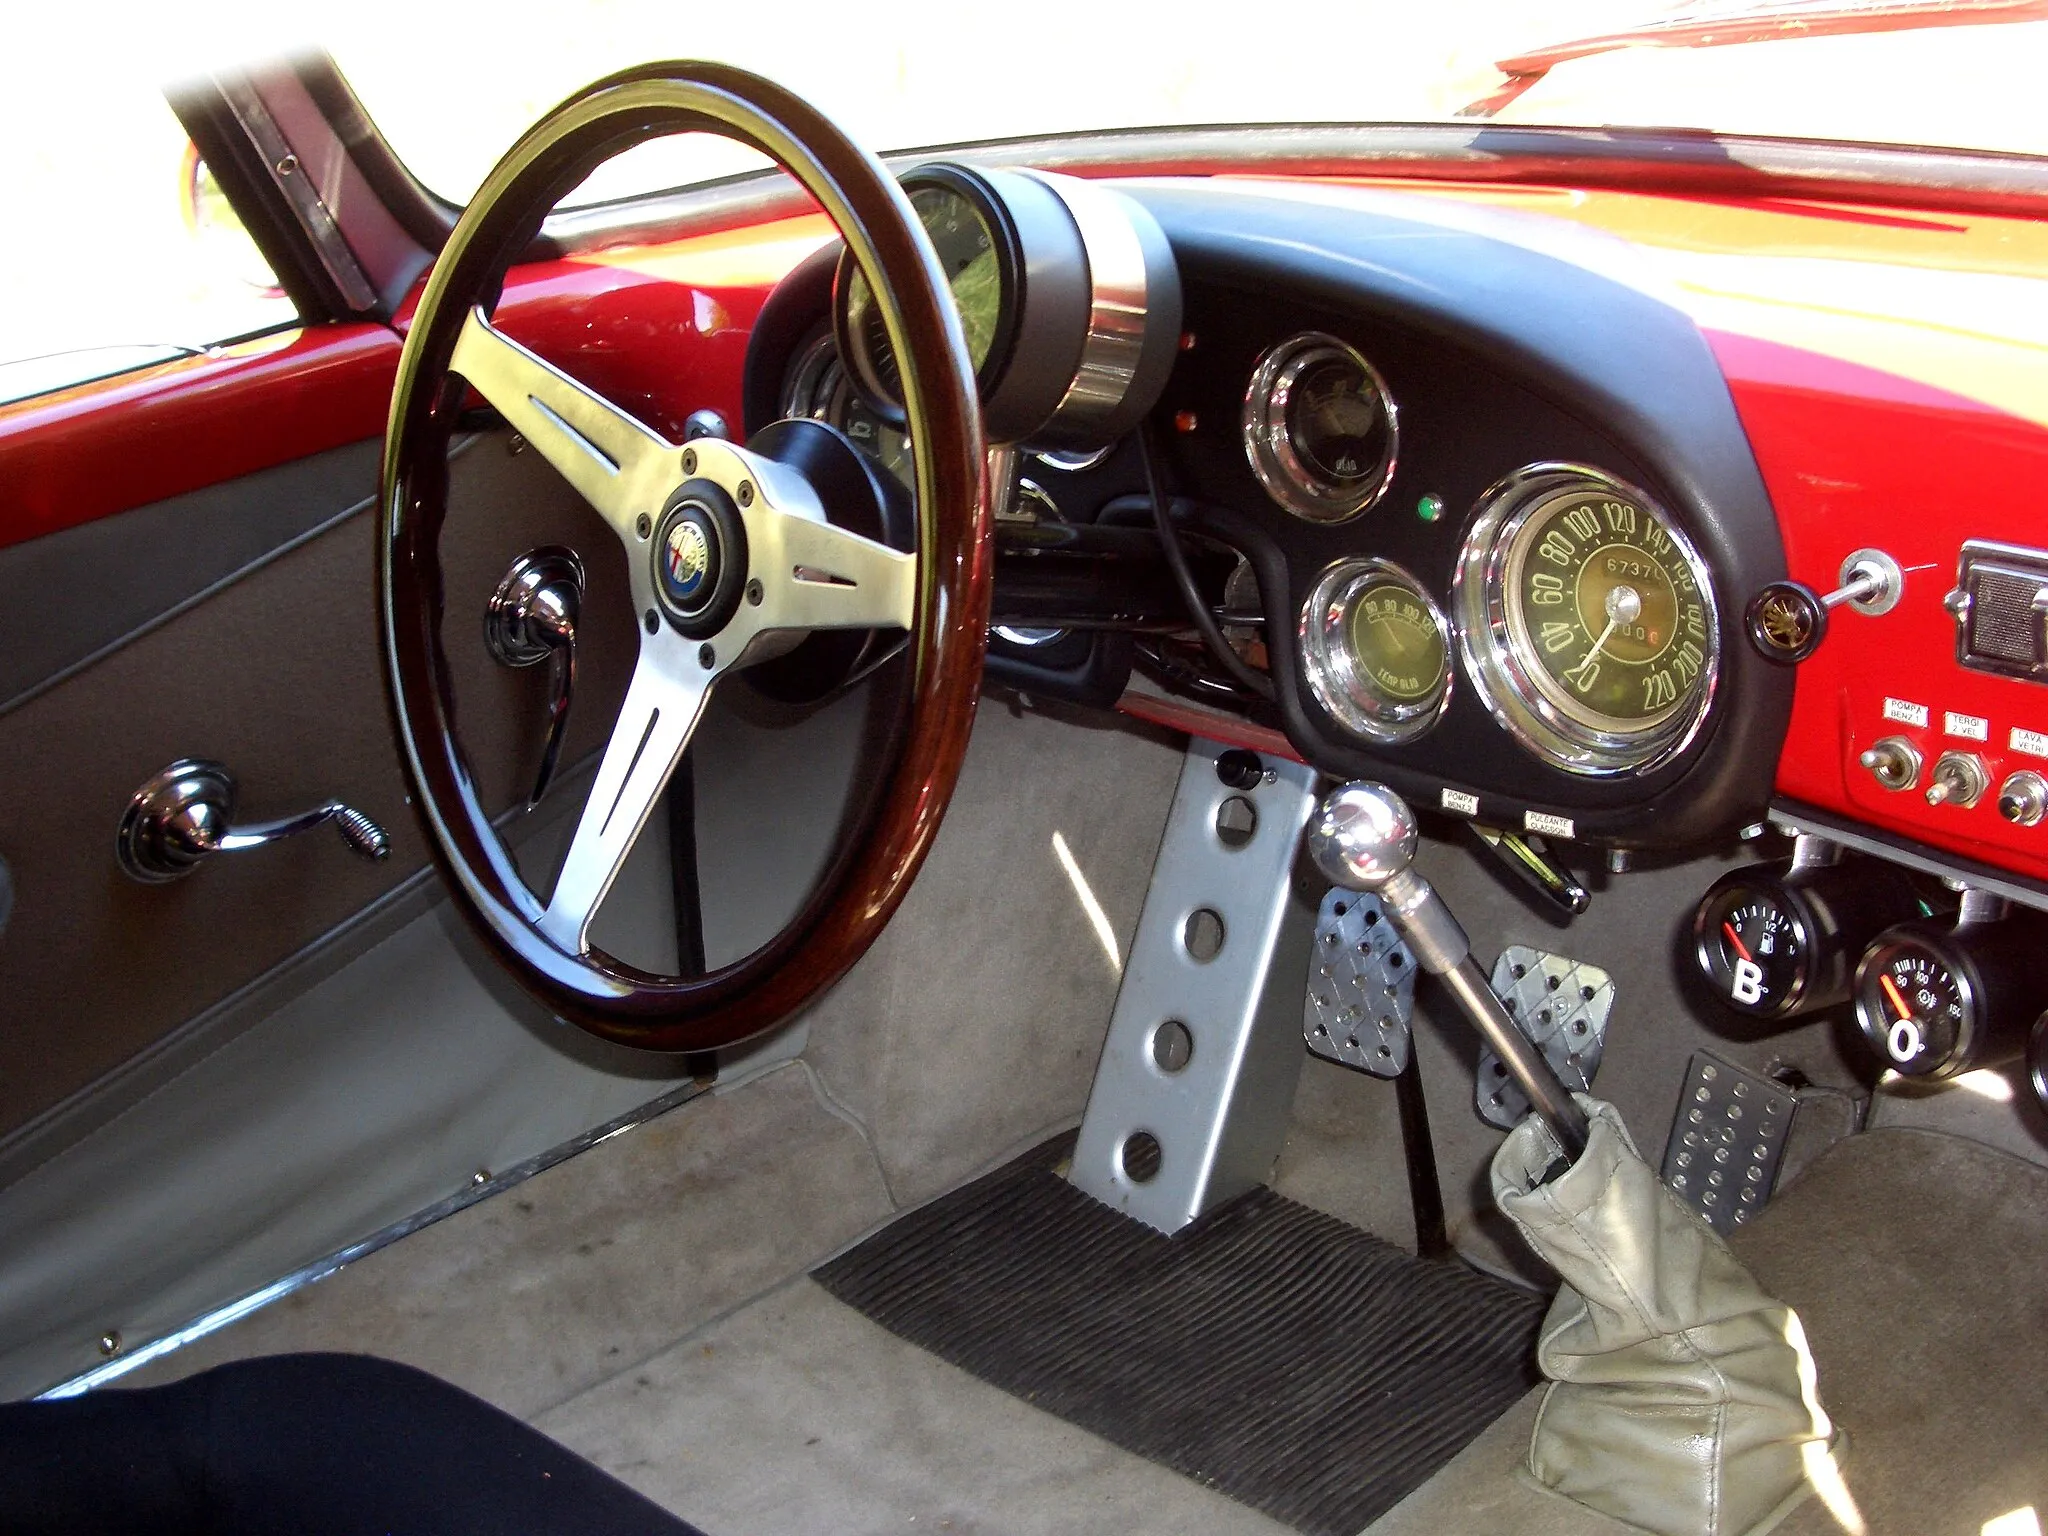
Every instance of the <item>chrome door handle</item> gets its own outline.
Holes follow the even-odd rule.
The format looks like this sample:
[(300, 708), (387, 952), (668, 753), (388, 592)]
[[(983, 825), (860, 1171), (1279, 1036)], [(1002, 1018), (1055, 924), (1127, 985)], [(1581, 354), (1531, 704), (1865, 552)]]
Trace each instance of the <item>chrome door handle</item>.
[(485, 637), (489, 653), (504, 666), (519, 668), (550, 662), (550, 682), (547, 727), (538, 773), (526, 807), (530, 811), (544, 794), (556, 768), (572, 700), (576, 630), (585, 583), (584, 569), (578, 555), (563, 546), (538, 547), (515, 560), (486, 606)]
[(333, 821), (350, 851), (375, 862), (388, 856), (390, 845), (386, 831), (363, 812), (333, 799), (293, 816), (258, 823), (233, 824), (237, 785), (231, 772), (218, 761), (180, 758), (147, 780), (130, 800), (117, 831), (116, 858), (124, 872), (141, 883), (160, 884), (181, 878), (212, 855), (256, 848)]

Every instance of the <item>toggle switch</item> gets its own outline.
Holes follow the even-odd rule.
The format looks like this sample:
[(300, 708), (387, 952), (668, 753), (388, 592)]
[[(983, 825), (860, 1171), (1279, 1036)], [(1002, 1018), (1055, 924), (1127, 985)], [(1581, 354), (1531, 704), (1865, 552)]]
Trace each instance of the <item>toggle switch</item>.
[(1860, 754), (1858, 762), (1874, 776), (1882, 787), (1891, 791), (1903, 791), (1913, 788), (1918, 780), (1922, 763), (1920, 751), (1907, 739), (1897, 735), (1879, 740)]
[(1972, 753), (1946, 752), (1936, 762), (1925, 797), (1931, 807), (1949, 803), (1965, 809), (1973, 807), (1982, 797), (1988, 787), (1989, 779), (1983, 759)]

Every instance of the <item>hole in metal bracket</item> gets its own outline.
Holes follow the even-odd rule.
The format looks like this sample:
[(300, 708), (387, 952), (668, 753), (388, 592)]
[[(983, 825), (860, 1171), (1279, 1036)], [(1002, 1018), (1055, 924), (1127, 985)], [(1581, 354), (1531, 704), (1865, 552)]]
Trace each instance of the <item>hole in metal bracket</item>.
[(1157, 1138), (1147, 1131), (1138, 1131), (1126, 1137), (1119, 1150), (1119, 1160), (1123, 1172), (1132, 1182), (1141, 1184), (1148, 1183), (1158, 1175), (1162, 1162), (1162, 1151)]
[(1235, 850), (1246, 846), (1255, 835), (1258, 819), (1256, 808), (1250, 801), (1242, 796), (1233, 795), (1225, 798), (1218, 807), (1215, 817), (1215, 829), (1218, 840), (1227, 849)]
[(1152, 1036), (1152, 1057), (1161, 1071), (1171, 1074), (1181, 1072), (1191, 1060), (1193, 1045), (1192, 1034), (1185, 1023), (1176, 1019), (1169, 1019), (1158, 1026)]
[(1224, 946), (1225, 928), (1220, 914), (1208, 907), (1194, 909), (1187, 918), (1183, 930), (1183, 944), (1190, 957), (1201, 963), (1212, 961)]

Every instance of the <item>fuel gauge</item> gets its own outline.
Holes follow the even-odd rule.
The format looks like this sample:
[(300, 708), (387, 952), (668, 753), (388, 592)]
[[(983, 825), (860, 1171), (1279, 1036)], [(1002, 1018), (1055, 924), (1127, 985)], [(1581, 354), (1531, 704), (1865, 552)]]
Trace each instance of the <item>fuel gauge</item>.
[(1865, 860), (1840, 858), (1835, 850), (1806, 842), (1796, 858), (1732, 871), (1708, 889), (1694, 916), (1695, 961), (1710, 990), (1728, 1007), (1756, 1019), (1779, 1020), (1845, 1002), (1851, 994), (1852, 967), (1865, 946), (1880, 930), (1926, 911), (1908, 884), (1890, 867)]
[(1747, 871), (1718, 883), (1702, 902), (1695, 919), (1696, 959), (1711, 988), (1727, 1005), (1756, 1017), (1776, 1018), (1794, 1011), (1807, 992), (1811, 978), (1811, 937), (1806, 915), (1777, 880), (1760, 880)]

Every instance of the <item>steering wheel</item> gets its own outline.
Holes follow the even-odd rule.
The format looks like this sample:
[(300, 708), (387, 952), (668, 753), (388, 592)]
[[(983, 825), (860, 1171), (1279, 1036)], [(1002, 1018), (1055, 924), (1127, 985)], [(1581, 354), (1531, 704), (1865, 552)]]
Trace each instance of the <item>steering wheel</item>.
[[(773, 83), (731, 67), (695, 62), (651, 65), (605, 78), (559, 105), (508, 151), (458, 222), (424, 289), (399, 362), (381, 469), (377, 577), (381, 651), (403, 772), (433, 856), (457, 903), (516, 981), (555, 1013), (608, 1040), (660, 1050), (701, 1050), (735, 1043), (783, 1021), (846, 972), (881, 932), (926, 854), (957, 779), (978, 694), (992, 581), (990, 498), (973, 367), (942, 270), (909, 202), (887, 170), (813, 108)], [(719, 132), (780, 162), (832, 220), (870, 286), (897, 360), (913, 453), (917, 541), (914, 555), (864, 537), (829, 516), (844, 484), (793, 454), (780, 458), (712, 438), (675, 445), (500, 332), (490, 321), (506, 274), (556, 202), (605, 160), (651, 137), (686, 131)], [(443, 587), (438, 542), (447, 509), (450, 435), (473, 388), (590, 503), (625, 547), (639, 632), (638, 660), (553, 892), (544, 900), (527, 886), (492, 824), (456, 737), (449, 666), (440, 641)], [(905, 629), (909, 674), (872, 795), (798, 915), (753, 954), (702, 976), (651, 975), (590, 947), (588, 925), (655, 807), (719, 678), (825, 629)]]

